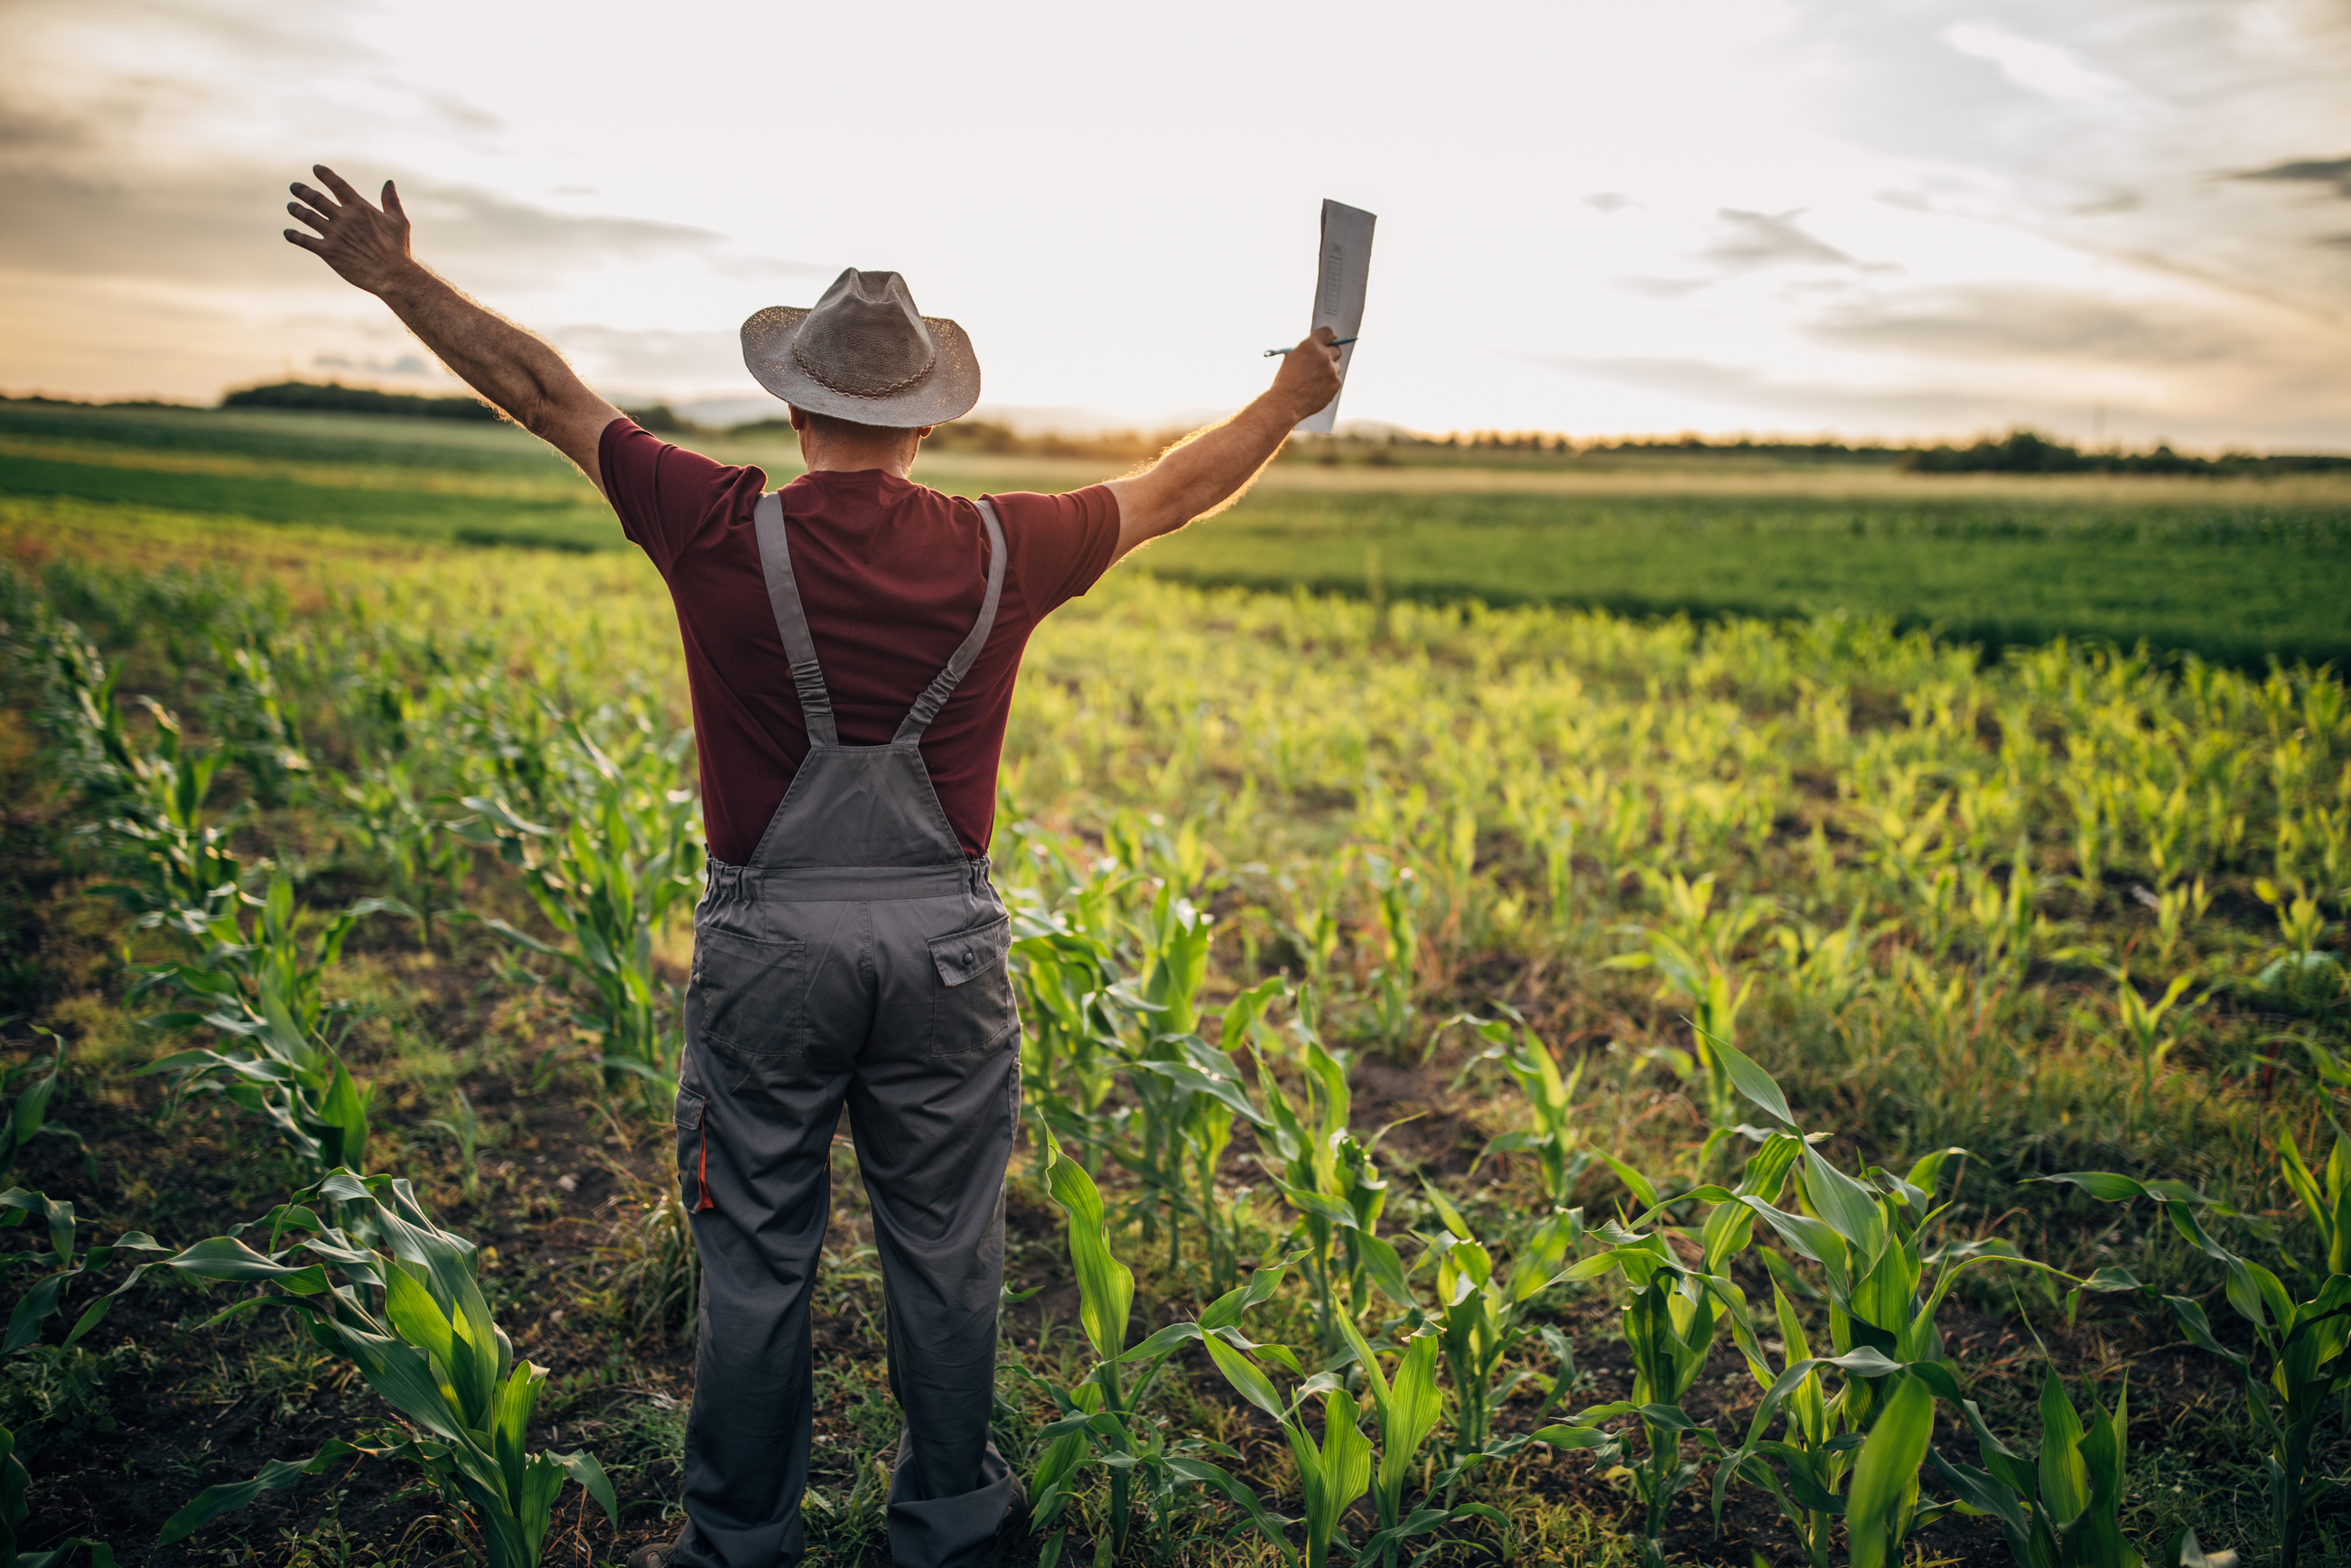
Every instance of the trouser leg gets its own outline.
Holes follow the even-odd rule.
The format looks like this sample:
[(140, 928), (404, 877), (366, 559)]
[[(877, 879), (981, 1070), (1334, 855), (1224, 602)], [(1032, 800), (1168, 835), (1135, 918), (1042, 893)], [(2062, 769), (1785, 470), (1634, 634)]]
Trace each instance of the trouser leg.
[(690, 1047), (679, 1095), (680, 1171), (703, 1270), (695, 1390), (686, 1430), (683, 1501), (693, 1528), (677, 1559), (678, 1568), (771, 1568), (797, 1562), (802, 1550), (801, 1499), (807, 1486), (812, 1408), (810, 1294), (826, 1229), (830, 1198), (830, 1148), (849, 1075), (816, 1071), (805, 1056), (751, 1060)]
[[(1004, 1253), (1003, 1184), (1018, 1117), (1019, 1040), (1000, 961), (953, 987), (944, 985), (922, 931), (885, 936), (883, 912), (877, 905), (875, 955), (883, 971), (874, 1025), (847, 1096), (886, 1291), (890, 1383), (905, 1421), (889, 1504), (889, 1536), (895, 1568), (960, 1568), (985, 1554), (1013, 1497), (1010, 1473), (989, 1439)], [(984, 921), (994, 908), (992, 897), (972, 913)], [(904, 910), (934, 933), (939, 925)]]

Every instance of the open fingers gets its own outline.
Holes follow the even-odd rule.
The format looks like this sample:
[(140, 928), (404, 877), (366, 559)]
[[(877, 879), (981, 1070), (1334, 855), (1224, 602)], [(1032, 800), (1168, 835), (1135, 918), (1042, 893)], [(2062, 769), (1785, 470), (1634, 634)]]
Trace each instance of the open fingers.
[(282, 230), (284, 238), (289, 243), (316, 254), (325, 255), (323, 244), (319, 240), (293, 229)]
[(323, 214), (333, 215), (340, 211), (338, 204), (318, 190), (298, 181), (290, 184), (288, 188), (292, 193)]
[(329, 219), (324, 215), (299, 203), (290, 202), (286, 205), (289, 214), (324, 234), (329, 227)]
[(343, 203), (363, 203), (364, 199), (357, 190), (327, 165), (314, 165), (313, 172)]

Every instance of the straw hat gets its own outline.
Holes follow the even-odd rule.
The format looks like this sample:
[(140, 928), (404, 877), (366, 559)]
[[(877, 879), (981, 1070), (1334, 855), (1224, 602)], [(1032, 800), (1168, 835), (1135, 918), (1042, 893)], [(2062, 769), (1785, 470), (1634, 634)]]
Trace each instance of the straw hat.
[(796, 407), (865, 424), (904, 428), (945, 423), (967, 413), (978, 401), (981, 373), (968, 339), (955, 321), (921, 316), (900, 274), (846, 269), (811, 308), (768, 307), (743, 323), (741, 338), (746, 366), (764, 388)]

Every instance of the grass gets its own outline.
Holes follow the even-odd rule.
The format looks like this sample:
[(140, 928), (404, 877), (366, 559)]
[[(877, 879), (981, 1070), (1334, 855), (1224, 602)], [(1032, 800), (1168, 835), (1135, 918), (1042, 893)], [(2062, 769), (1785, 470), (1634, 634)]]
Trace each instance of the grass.
[[(1153, 547), (1137, 564), (1171, 580), (1437, 601), (1570, 604), (1637, 616), (1787, 616), (1845, 609), (1996, 648), (2066, 637), (2191, 653), (2254, 668), (2271, 655), (2318, 663), (2351, 659), (2351, 481), (1905, 476), (1880, 466), (1720, 461), (1531, 465), (1498, 460), (1489, 467), (1281, 465), (1234, 511)], [(442, 542), (598, 550), (627, 548), (609, 511), (568, 464), (515, 427), (392, 417), (250, 412), (80, 409), (0, 403), (0, 496), (87, 501)], [(956, 493), (1072, 487), (1107, 476), (1101, 462), (944, 454), (923, 460), (917, 476)], [(778, 483), (799, 472), (790, 443), (768, 435), (700, 441), (715, 457), (762, 465)]]

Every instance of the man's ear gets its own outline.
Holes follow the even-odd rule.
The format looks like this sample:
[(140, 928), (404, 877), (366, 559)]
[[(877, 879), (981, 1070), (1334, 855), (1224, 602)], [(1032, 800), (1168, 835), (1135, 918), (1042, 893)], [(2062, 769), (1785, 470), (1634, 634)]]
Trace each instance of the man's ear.
[(788, 404), (788, 413), (791, 427), (797, 432), (805, 432), (808, 426), (808, 413), (797, 406)]
[(931, 425), (925, 426), (916, 428), (914, 432), (914, 438), (919, 442), (935, 433), (936, 426)]

